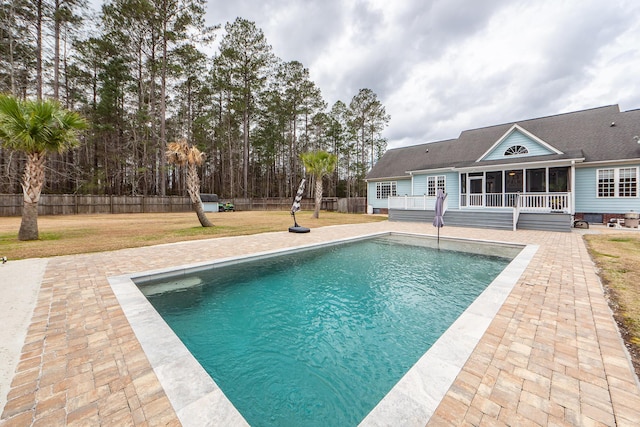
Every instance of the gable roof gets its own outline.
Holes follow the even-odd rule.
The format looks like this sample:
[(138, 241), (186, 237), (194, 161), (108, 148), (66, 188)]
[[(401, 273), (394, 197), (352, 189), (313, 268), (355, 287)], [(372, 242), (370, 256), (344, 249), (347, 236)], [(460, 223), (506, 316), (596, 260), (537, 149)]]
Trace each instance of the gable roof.
[(516, 123), (501, 137), (497, 140), (493, 146), (492, 146), (477, 160), (478, 162), (484, 160), (493, 153), (493, 151), (511, 136), (515, 133), (519, 133), (523, 135), (528, 139), (552, 153), (558, 154), (562, 154), (562, 152), (547, 143), (536, 136), (530, 133), (524, 129)]
[[(368, 174), (366, 179), (396, 178), (409, 176), (411, 171), (422, 171), (438, 169), (471, 167), (542, 161), (581, 159), (585, 162), (594, 162), (633, 159), (640, 159), (640, 146), (633, 137), (640, 134), (640, 110), (620, 112), (618, 105), (611, 105), (597, 108), (463, 131), (457, 139), (447, 140), (388, 150)], [(507, 158), (498, 160), (482, 160), (483, 155), (489, 152), (516, 125), (527, 133), (555, 149), (558, 153), (543, 156)]]

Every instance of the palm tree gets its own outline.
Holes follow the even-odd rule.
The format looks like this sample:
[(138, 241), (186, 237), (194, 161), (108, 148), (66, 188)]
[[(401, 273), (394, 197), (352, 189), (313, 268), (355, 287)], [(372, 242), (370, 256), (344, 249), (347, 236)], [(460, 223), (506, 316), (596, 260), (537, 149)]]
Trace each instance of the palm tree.
[(23, 201), (22, 220), (18, 236), (19, 240), (35, 240), (39, 239), (38, 226), (38, 205), (45, 178), (45, 162), (47, 154), (55, 152), (62, 153), (78, 145), (78, 131), (86, 128), (88, 124), (83, 117), (76, 113), (63, 109), (57, 101), (51, 100), (29, 100), (21, 101), (11, 96), (0, 94), (0, 141), (10, 148), (26, 153), (27, 159), (21, 185), (23, 189)]
[(337, 161), (337, 156), (321, 150), (301, 154), (301, 159), (307, 172), (313, 176), (315, 180), (315, 208), (312, 218), (319, 218), (319, 212), (321, 204), (323, 191), (323, 178), (332, 173), (335, 169)]
[(200, 222), (203, 227), (212, 227), (213, 225), (207, 217), (206, 217), (200, 195), (200, 182), (197, 170), (197, 166), (202, 165), (205, 157), (205, 153), (203, 153), (196, 147), (189, 144), (185, 138), (174, 142), (168, 143), (166, 154), (168, 162), (179, 167), (187, 166), (187, 191), (190, 197), (194, 211), (195, 211)]

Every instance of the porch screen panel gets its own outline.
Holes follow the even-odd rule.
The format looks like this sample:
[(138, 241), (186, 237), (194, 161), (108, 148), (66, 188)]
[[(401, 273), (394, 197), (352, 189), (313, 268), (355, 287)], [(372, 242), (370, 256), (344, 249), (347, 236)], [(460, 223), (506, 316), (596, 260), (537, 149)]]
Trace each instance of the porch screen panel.
[(546, 192), (546, 169), (542, 168), (537, 169), (527, 169), (526, 174), (526, 192)]
[(503, 189), (502, 180), (502, 171), (496, 171), (494, 172), (486, 172), (485, 177), (485, 192), (487, 193), (486, 202), (487, 206), (503, 206), (502, 187)]
[(549, 192), (565, 192), (569, 191), (569, 167), (561, 167), (559, 168), (549, 168)]
[(515, 193), (523, 191), (523, 170), (511, 170), (506, 173), (505, 180), (505, 189), (507, 193)]

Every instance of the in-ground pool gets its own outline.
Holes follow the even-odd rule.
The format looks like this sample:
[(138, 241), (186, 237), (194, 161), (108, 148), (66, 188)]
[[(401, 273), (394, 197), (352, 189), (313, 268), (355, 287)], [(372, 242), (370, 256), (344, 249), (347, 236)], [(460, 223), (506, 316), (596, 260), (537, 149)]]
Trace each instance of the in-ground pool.
[(470, 252), (434, 249), (433, 241), (404, 236), (387, 236), (225, 265), (182, 276), (140, 280), (140, 287), (153, 305), (248, 422), (252, 426), (285, 425), (357, 425), (504, 268), (521, 248), (502, 248), (499, 256), (481, 254), (487, 249)]

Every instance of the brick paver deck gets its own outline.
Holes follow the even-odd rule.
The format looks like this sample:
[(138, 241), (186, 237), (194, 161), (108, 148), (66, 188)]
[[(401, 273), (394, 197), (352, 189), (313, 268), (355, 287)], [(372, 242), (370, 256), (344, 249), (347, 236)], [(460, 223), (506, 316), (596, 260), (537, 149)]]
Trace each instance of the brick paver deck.
[[(632, 370), (594, 268), (580, 234), (527, 231), (503, 231), (444, 227), (440, 232), (444, 236), (537, 244), (540, 248), (427, 425), (601, 425), (640, 426), (640, 387)], [(435, 229), (429, 224), (383, 222), (371, 224), (325, 227), (303, 235), (284, 232), (165, 245), (109, 252), (53, 258), (49, 261), (32, 320), (1, 419), (4, 426), (108, 425), (181, 425), (107, 281), (107, 277), (186, 264), (382, 231), (403, 231), (434, 234)]]

